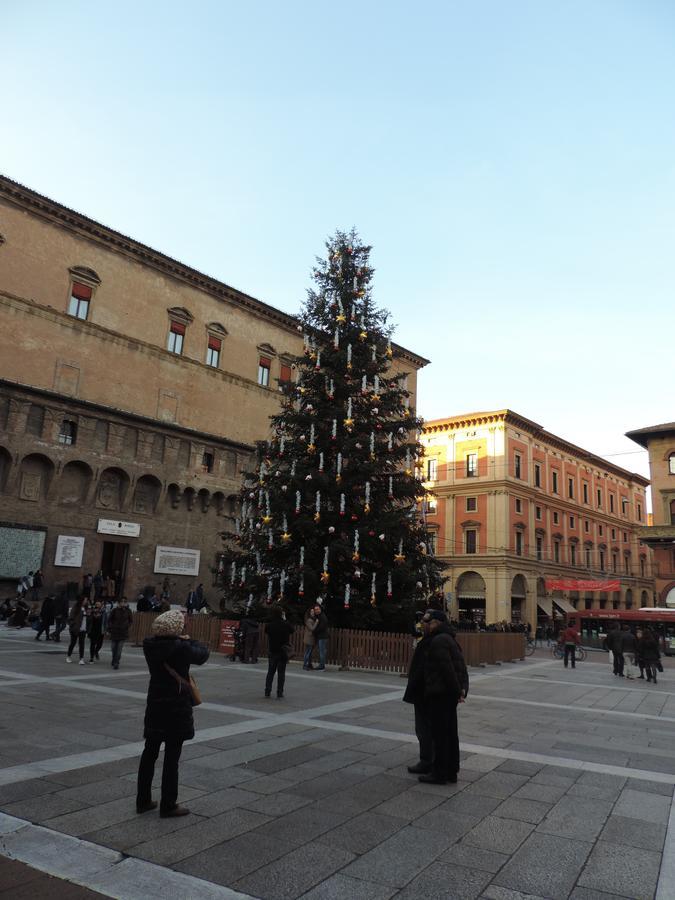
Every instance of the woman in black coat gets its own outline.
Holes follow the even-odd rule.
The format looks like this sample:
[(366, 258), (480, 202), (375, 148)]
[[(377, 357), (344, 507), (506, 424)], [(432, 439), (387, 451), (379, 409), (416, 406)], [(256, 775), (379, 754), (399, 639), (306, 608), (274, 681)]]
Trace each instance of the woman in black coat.
[(643, 663), (647, 673), (647, 681), (656, 684), (657, 682), (656, 674), (660, 656), (657, 638), (649, 628), (644, 628), (641, 638), (637, 641), (637, 654)]
[(170, 611), (157, 616), (152, 625), (154, 636), (143, 641), (143, 649), (150, 675), (144, 724), (145, 747), (139, 765), (137, 793), (137, 813), (143, 813), (158, 807), (150, 797), (155, 765), (161, 744), (165, 745), (161, 790), (160, 817), (173, 817), (187, 815), (189, 810), (177, 805), (178, 785), (178, 767), (183, 741), (194, 738), (194, 728), (191, 692), (189, 688), (189, 665), (202, 665), (208, 659), (209, 649), (199, 642), (190, 640), (184, 632), (184, 615), (177, 611)]

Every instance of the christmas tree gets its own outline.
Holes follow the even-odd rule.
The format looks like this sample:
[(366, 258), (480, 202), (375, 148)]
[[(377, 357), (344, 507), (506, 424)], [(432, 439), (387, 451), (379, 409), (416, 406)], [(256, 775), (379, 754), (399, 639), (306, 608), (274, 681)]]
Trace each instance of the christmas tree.
[(337, 234), (327, 242), (327, 260), (318, 260), (298, 328), (304, 335), (305, 353), (295, 360), (297, 380), (279, 385), (283, 393), (281, 413), (271, 418), (271, 440), (259, 442), (256, 469), (246, 475), (240, 495), (235, 534), (224, 534), (226, 548), (222, 557), (223, 609), (234, 613), (263, 611), (265, 605), (281, 601), (294, 619), (300, 618), (307, 605), (321, 597), (331, 624), (352, 627), (384, 627), (392, 630), (409, 629), (413, 611), (441, 595), (443, 580), (439, 562), (427, 552), (428, 534), (419, 512), (426, 490), (414, 472), (423, 451), (417, 439), (423, 422), (412, 414), (406, 373), (394, 373), (389, 314), (375, 307), (371, 293), (373, 270), (369, 264), (370, 247), (361, 244), (355, 231)]

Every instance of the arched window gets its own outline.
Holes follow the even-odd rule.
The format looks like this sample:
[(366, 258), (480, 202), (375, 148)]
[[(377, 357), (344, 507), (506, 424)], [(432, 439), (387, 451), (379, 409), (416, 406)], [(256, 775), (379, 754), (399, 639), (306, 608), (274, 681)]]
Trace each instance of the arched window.
[(186, 328), (193, 322), (193, 316), (187, 309), (180, 307), (174, 307), (167, 310), (169, 317), (169, 329), (166, 346), (168, 351), (177, 355), (182, 355)]
[(61, 424), (59, 431), (58, 438), (59, 443), (70, 446), (76, 444), (77, 432), (77, 423), (72, 420), (64, 419)]

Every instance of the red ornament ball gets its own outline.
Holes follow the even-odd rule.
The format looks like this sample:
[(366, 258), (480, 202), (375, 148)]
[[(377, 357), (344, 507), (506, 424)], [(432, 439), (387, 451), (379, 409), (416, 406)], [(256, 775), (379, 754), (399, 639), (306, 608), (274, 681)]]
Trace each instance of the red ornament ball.
[(356, 515), (352, 515), (351, 517), (351, 521), (355, 522), (358, 521), (358, 516)]
[(371, 530), (368, 533), (370, 537), (374, 537), (375, 536), (375, 532)]

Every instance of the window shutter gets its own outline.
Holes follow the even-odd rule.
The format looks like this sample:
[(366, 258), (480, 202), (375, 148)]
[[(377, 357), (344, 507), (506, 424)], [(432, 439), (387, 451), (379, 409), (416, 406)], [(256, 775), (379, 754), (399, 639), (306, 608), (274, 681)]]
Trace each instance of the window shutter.
[(215, 351), (221, 351), (221, 340), (215, 337), (209, 336), (208, 341), (208, 348)]
[(281, 365), (280, 370), (280, 382), (291, 382), (291, 367), (287, 365)]
[(260, 357), (260, 361), (259, 363), (261, 367), (267, 368), (271, 368), (271, 359), (267, 357), (262, 356)]
[(184, 335), (185, 333), (185, 325), (174, 321), (171, 321), (171, 332), (175, 334)]
[(73, 282), (71, 290), (71, 295), (77, 299), (90, 300), (92, 295), (92, 289), (88, 286), (77, 282)]

